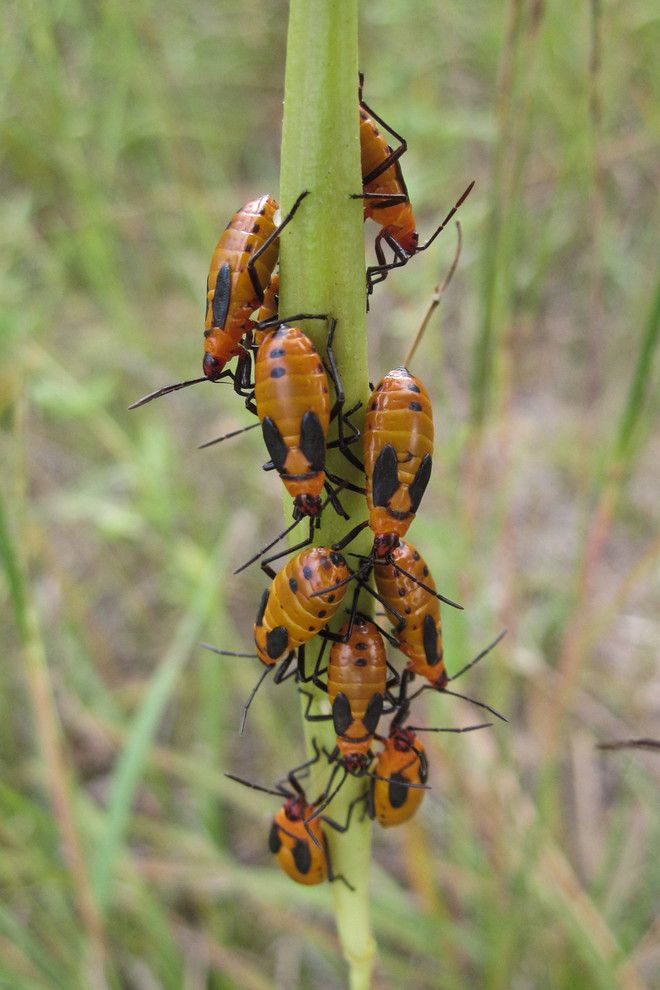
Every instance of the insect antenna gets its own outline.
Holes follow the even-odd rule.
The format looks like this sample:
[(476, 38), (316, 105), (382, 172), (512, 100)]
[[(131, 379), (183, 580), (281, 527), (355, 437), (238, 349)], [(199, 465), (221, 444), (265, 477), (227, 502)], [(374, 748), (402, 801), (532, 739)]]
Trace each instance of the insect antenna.
[(503, 629), (493, 641), (488, 645), (476, 656), (466, 664), (455, 674), (449, 678), (450, 681), (454, 681), (463, 675), (468, 670), (478, 663), (482, 659), (491, 652), (494, 648), (504, 637), (507, 633), (507, 629)]
[(327, 793), (338, 770), (338, 765), (333, 770), (324, 796), (322, 795), (313, 813), (308, 818), (304, 818), (303, 822), (306, 832), (317, 847), (321, 849), (321, 846), (309, 827), (309, 823), (320, 816), (323, 812), (330, 804), (345, 782), (349, 774), (347, 770), (343, 768), (344, 772), (338, 784), (329, 794)]
[(392, 560), (388, 562), (391, 563), (396, 572), (402, 574), (423, 590), (444, 603), (459, 610), (463, 610), (464, 606), (446, 597), (421, 581), (416, 576), (409, 572), (398, 564)]
[(250, 781), (228, 772), (225, 772), (224, 776), (245, 786), (258, 791), (279, 797), (293, 797), (293, 795), (284, 788), (276, 789), (268, 788)]
[(489, 722), (463, 727), (425, 727), (409, 725), (406, 727), (414, 732), (441, 732), (460, 733), (473, 731), (493, 726), (493, 722)]
[(258, 659), (257, 654), (246, 653), (224, 650), (222, 650), (210, 644), (204, 642), (200, 642), (199, 645), (204, 648), (216, 654), (226, 656), (231, 656), (241, 658), (247, 658)]
[(142, 406), (155, 399), (162, 396), (179, 390), (195, 384), (211, 380), (207, 377), (204, 376), (190, 380), (187, 380), (160, 388), (146, 395), (129, 405), (128, 409), (132, 410)]
[(446, 226), (471, 192), (475, 184), (475, 180), (473, 180), (434, 232), (423, 245), (417, 247), (415, 253), (419, 253), (426, 250), (433, 242)]
[(204, 449), (216, 444), (217, 444), (260, 426), (260, 422), (257, 422), (240, 429), (231, 432), (199, 444), (197, 449)]
[(369, 562), (368, 567), (364, 567), (355, 572), (352, 572), (347, 578), (343, 579), (335, 584), (312, 593), (309, 597), (318, 597), (334, 591), (346, 585), (356, 578), (361, 584), (364, 577), (368, 572), (372, 564)]
[[(442, 693), (457, 697), (485, 710), (489, 712), (500, 720), (507, 722), (509, 721), (506, 717), (491, 706), (486, 703), (465, 695), (450, 690), (446, 688), (439, 689)], [(424, 686), (409, 699), (412, 700), (423, 690), (427, 688), (434, 689), (432, 685), (424, 685)]]
[(271, 672), (275, 668), (271, 667), (266, 667), (258, 679), (242, 709), (242, 714), (239, 731), (239, 735), (243, 735), (245, 728), (249, 709), (254, 698), (257, 692), (264, 680)]
[[(243, 563), (240, 567), (233, 572), (236, 575), (242, 572), (259, 559), (296, 528), (304, 517), (301, 516), (286, 528), (273, 540), (267, 545), (262, 548), (247, 561)], [(309, 539), (302, 545), (306, 545), (312, 541), (313, 535), (314, 522), (313, 517), (310, 517), (310, 532)], [(281, 556), (285, 555), (297, 548), (288, 548)], [(276, 555), (273, 559), (277, 559), (280, 555)]]

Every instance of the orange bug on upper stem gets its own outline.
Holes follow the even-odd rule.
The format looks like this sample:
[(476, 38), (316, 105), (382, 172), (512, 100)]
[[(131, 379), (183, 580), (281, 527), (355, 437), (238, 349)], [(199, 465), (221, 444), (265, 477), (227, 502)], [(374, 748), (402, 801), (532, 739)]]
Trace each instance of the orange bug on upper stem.
[[(160, 388), (132, 404), (129, 408), (136, 408), (158, 397), (206, 380), (215, 381), (230, 377), (238, 394), (245, 395), (250, 389), (250, 350), (241, 345), (241, 339), (254, 327), (250, 316), (264, 301), (279, 254), (279, 236), (309, 192), (303, 190), (281, 223), (274, 222), (278, 204), (269, 194), (247, 203), (232, 218), (220, 237), (213, 252), (207, 279), (203, 376)], [(239, 361), (234, 372), (224, 367), (236, 355)], [(269, 306), (274, 297), (269, 294)]]
[[(362, 98), (364, 76), (360, 73), (359, 88), (360, 112), (360, 136), (363, 191), (351, 197), (364, 199), (364, 216), (382, 225), (374, 243), (378, 265), (369, 267), (367, 271), (367, 287), (370, 295), (374, 285), (383, 280), (390, 270), (403, 266), (415, 255), (427, 249), (447, 225), (473, 189), (473, 180), (427, 241), (420, 245), (416, 225), (416, 221), (399, 161), (407, 146), (406, 140), (370, 108)], [(400, 143), (393, 151), (379, 128), (379, 124)], [(383, 241), (393, 250), (394, 261), (387, 263), (383, 249)]]

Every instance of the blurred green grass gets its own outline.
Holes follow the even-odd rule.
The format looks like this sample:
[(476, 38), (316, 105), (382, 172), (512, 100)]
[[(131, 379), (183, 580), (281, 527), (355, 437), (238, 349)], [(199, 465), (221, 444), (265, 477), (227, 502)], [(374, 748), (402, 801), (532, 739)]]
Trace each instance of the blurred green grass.
[[(0, 449), (3, 460), (3, 654), (0, 691), (1, 827), (0, 985), (15, 988), (120, 988), (340, 987), (343, 981), (327, 890), (300, 890), (272, 869), (264, 845), (271, 804), (224, 781), (226, 767), (268, 783), (302, 754), (294, 692), (264, 690), (253, 706), (247, 737), (237, 737), (240, 704), (257, 674), (253, 666), (203, 655), (198, 638), (232, 647), (247, 644), (260, 578), (230, 572), (281, 520), (279, 485), (256, 470), (264, 455), (254, 434), (202, 454), (195, 443), (248, 421), (229, 394), (205, 385), (130, 414), (126, 405), (152, 387), (195, 373), (199, 365), (204, 277), (217, 232), (241, 201), (276, 188), (286, 19), (286, 3), (35, 3), (7, 5), (0, 55)], [(433, 788), (416, 823), (377, 838), (373, 887), (380, 988), (642, 988), (657, 985), (660, 812), (653, 753), (597, 754), (595, 740), (657, 733), (659, 615), (657, 304), (658, 19), (642, 1), (576, 6), (507, 2), (363, 4), (362, 55), (367, 100), (409, 139), (404, 171), (425, 232), (475, 176), (478, 185), (461, 211), (465, 245), (460, 268), (416, 361), (434, 398), (439, 439), (434, 480), (413, 533), (444, 589), (469, 606), (461, 616), (446, 609), (446, 656), (454, 671), (505, 623), (509, 638), (464, 687), (512, 713), (512, 726), (431, 746)], [(372, 375), (399, 361), (455, 244), (448, 231), (434, 248), (387, 282), (370, 312)], [(471, 719), (471, 710), (434, 698), (423, 715), (429, 725)]]

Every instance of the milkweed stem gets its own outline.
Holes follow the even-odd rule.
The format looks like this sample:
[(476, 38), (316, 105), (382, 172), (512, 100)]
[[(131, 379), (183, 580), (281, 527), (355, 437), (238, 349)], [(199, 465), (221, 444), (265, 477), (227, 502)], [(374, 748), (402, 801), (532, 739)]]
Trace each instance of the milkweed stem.
[[(281, 314), (303, 312), (326, 313), (338, 319), (333, 346), (346, 397), (346, 410), (361, 401), (362, 407), (353, 418), (359, 427), (369, 394), (368, 381), (362, 205), (350, 195), (361, 190), (361, 180), (357, 101), (358, 75), (357, 40), (358, 24), (357, 0), (291, 0), (287, 52), (281, 176), (281, 207), (284, 214), (304, 188), (310, 192), (295, 219), (282, 234), (280, 258), (282, 279)], [(344, 836), (327, 829), (334, 873), (344, 875), (355, 889), (351, 891), (342, 883), (333, 884), (337, 924), (344, 955), (349, 965), (351, 990), (368, 990), (375, 950), (369, 922), (368, 877), (371, 848), (371, 822), (357, 815)], [(316, 542), (328, 545), (341, 539), (348, 525), (329, 506), (323, 516)], [(365, 788), (364, 782), (349, 777), (329, 809), (333, 818), (344, 821), (350, 801)], [(328, 470), (358, 485), (364, 480), (337, 450), (328, 454)], [(312, 736), (330, 751), (334, 746), (332, 723), (303, 723), (310, 753)], [(344, 490), (341, 501), (353, 520), (365, 518), (366, 508), (362, 495)], [(308, 321), (303, 329), (325, 354), (325, 327), (318, 321)], [(355, 540), (355, 551), (369, 553), (368, 531)], [(312, 711), (321, 711), (327, 697), (316, 688)], [(325, 770), (310, 784), (319, 794), (328, 775)], [(315, 657), (314, 643), (307, 654)]]

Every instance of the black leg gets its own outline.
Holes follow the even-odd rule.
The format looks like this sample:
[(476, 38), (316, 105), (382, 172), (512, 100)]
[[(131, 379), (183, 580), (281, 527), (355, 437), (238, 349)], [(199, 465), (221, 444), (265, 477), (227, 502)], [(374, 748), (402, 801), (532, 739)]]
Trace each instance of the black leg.
[(332, 546), (332, 550), (340, 551), (350, 544), (364, 528), (368, 526), (368, 520), (366, 520), (359, 524), (351, 530), (349, 532), (342, 540)]
[(332, 719), (332, 714), (320, 714), (314, 715), (310, 714), (310, 710), (313, 699), (314, 701), (314, 696), (309, 692), (303, 689), (299, 689), (299, 693), (307, 697), (307, 703), (305, 711), (303, 714), (306, 720), (312, 722), (328, 721)]
[(282, 231), (292, 219), (304, 198), (308, 195), (308, 190), (304, 190), (297, 198), (293, 205), (285, 217), (264, 241), (263, 243), (251, 257), (248, 262), (247, 269), (259, 301), (263, 301), (263, 289), (259, 282), (256, 274), (255, 265), (256, 261), (270, 245), (274, 240), (278, 238)]

